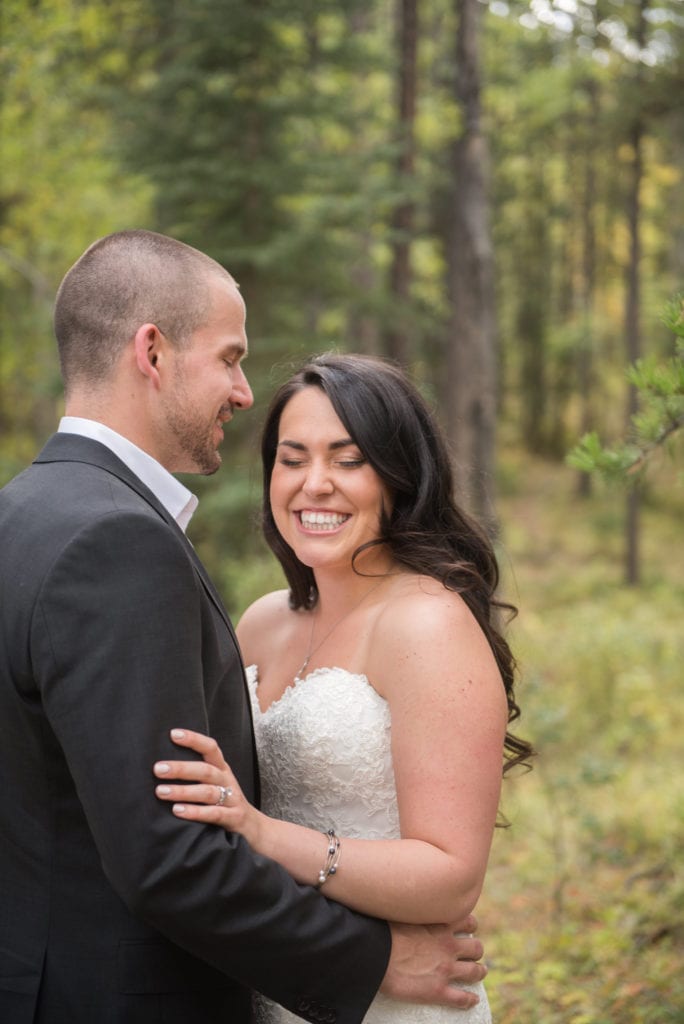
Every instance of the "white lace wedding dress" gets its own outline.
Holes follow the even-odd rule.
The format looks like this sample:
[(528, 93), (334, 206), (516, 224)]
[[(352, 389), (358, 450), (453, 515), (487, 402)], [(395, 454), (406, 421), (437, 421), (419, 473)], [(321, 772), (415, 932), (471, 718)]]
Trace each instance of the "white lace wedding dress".
[[(395, 785), (390, 746), (390, 716), (387, 704), (372, 687), (366, 677), (337, 668), (315, 670), (289, 689), (262, 714), (257, 698), (258, 673), (256, 665), (247, 668), (262, 783), (262, 809), (271, 816), (297, 823), (325, 832), (332, 827), (342, 837), (377, 839), (400, 838)], [(491, 1017), (483, 985), (472, 986), (481, 999), (477, 1007), (467, 1011), (400, 1003), (378, 994), (364, 1018), (364, 1024), (491, 1024)], [(258, 1024), (284, 1024), (301, 1020), (281, 1007), (259, 998), (256, 1005)]]

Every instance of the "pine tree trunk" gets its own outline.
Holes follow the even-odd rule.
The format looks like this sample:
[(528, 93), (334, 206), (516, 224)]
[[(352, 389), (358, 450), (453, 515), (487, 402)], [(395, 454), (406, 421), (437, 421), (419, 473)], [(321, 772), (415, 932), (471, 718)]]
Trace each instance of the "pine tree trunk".
[[(641, 306), (640, 287), (640, 269), (641, 253), (640, 220), (641, 209), (640, 192), (643, 173), (643, 159), (642, 146), (644, 129), (642, 113), (637, 113), (632, 123), (630, 134), (630, 143), (633, 155), (631, 181), (629, 187), (627, 201), (627, 214), (630, 242), (630, 252), (627, 273), (625, 328), (628, 364), (633, 364), (641, 355), (640, 311)], [(640, 552), (639, 548), (641, 503), (639, 490), (635, 487), (628, 491), (626, 499), (625, 540), (625, 580), (628, 585), (637, 585), (640, 580)], [(626, 415), (628, 431), (638, 406), (638, 391), (631, 382), (628, 386)], [(644, 15), (648, 5), (648, 0), (640, 0), (636, 39), (640, 49), (644, 44), (646, 24)], [(639, 68), (636, 76), (641, 77)]]
[(480, 74), (478, 48), (478, 22), (480, 7), (478, 0), (454, 0), (458, 21), (456, 44), (457, 73), (456, 96), (462, 114), (463, 128), (453, 152), (451, 218), (448, 258), (449, 292), (452, 305), (451, 326), (447, 357), (447, 427), (453, 453), (458, 498), (492, 534), (496, 533), (494, 460), (497, 378), (496, 366), (493, 274), (493, 260), (486, 181), (488, 152), (480, 121)]
[[(382, 355), (384, 342), (377, 315), (368, 299), (374, 295), (378, 286), (378, 272), (372, 254), (372, 230), (368, 228), (358, 234), (356, 258), (349, 271), (354, 290), (354, 299), (349, 304), (347, 310), (346, 333), (347, 343), (350, 350), (373, 355)], [(362, 8), (354, 6), (347, 14), (347, 31), (352, 35), (362, 36), (370, 30), (372, 10), (366, 7)], [(362, 92), (367, 88), (369, 68), (358, 68), (358, 86)]]
[[(642, 174), (642, 126), (638, 123), (633, 126), (632, 136), (633, 158), (632, 179), (628, 203), (628, 216), (630, 236), (630, 257), (627, 275), (626, 326), (627, 360), (631, 365), (640, 357), (641, 345), (639, 318), (640, 310), (640, 278), (639, 269), (641, 249), (640, 238), (640, 186)], [(640, 532), (640, 492), (635, 486), (628, 491), (626, 499), (625, 548), (625, 581), (630, 585), (636, 585), (640, 578), (639, 536)], [(638, 394), (634, 385), (630, 383), (628, 389), (626, 415), (628, 430), (633, 416), (637, 411)]]
[[(581, 312), (583, 329), (577, 367), (580, 408), (580, 436), (584, 435), (593, 429), (592, 398), (593, 359), (594, 341), (593, 337), (594, 325), (593, 311), (596, 273), (596, 239), (595, 224), (596, 192), (595, 141), (598, 136), (598, 91), (596, 82), (590, 77), (585, 84), (590, 106), (588, 130), (585, 134), (584, 157), (585, 164), (582, 203), (582, 281)], [(582, 497), (589, 497), (592, 489), (592, 478), (590, 473), (579, 472), (577, 482), (577, 494)]]
[(548, 217), (538, 198), (547, 192), (543, 165), (531, 168), (525, 194), (524, 237), (518, 240), (516, 247), (519, 261), (519, 286), (516, 305), (515, 328), (520, 355), (520, 386), (521, 404), (519, 416), (525, 444), (529, 451), (539, 454), (547, 450), (548, 425), (547, 420), (547, 406), (549, 367), (547, 338), (550, 250), (548, 234)]
[[(398, 76), (398, 135), (400, 148), (397, 165), (399, 187), (403, 192), (412, 179), (414, 171), (414, 129), (416, 98), (416, 74), (418, 23), (418, 0), (397, 0), (397, 48), (399, 61)], [(406, 312), (410, 296), (411, 276), (410, 252), (414, 220), (414, 203), (406, 198), (395, 209), (392, 219), (392, 258), (390, 270), (390, 289), (395, 301), (394, 310), (397, 315), (386, 334), (385, 342), (387, 354), (401, 363), (407, 363), (410, 358), (410, 341), (406, 328)]]

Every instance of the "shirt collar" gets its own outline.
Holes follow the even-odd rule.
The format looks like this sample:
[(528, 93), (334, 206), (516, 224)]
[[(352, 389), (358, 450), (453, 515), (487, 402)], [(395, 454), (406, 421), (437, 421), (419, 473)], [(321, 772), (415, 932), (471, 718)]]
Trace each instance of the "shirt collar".
[(129, 440), (107, 426), (96, 421), (79, 417), (65, 416), (60, 419), (58, 432), (72, 433), (100, 442), (111, 450), (152, 492), (171, 515), (184, 533), (198, 505), (198, 498), (175, 478), (156, 460)]

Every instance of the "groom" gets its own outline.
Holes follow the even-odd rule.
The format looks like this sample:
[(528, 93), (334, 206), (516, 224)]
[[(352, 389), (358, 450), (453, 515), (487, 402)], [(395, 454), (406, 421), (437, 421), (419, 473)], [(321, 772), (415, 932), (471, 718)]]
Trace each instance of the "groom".
[(224, 426), (253, 400), (241, 363), (247, 352), (244, 304), (233, 278), (208, 256), (170, 238), (146, 231), (125, 231), (95, 242), (67, 274), (56, 297), (55, 324), (66, 398), (66, 417), (33, 464), (0, 492), (0, 774), (4, 782), (0, 813), (0, 1020), (5, 1024), (248, 1024), (251, 989), (259, 990), (309, 1021), (360, 1022), (377, 989), (405, 999), (467, 1007), (475, 997), (448, 984), (480, 981), (485, 972), (477, 939), (454, 939), (450, 929), (394, 926), (353, 913), (308, 887), (300, 887), (276, 864), (254, 854), (241, 837), (179, 821), (155, 798), (151, 764), (175, 754), (168, 731), (179, 723), (218, 738), (248, 799), (258, 802), (258, 774), (242, 665), (231, 624), (210, 579), (184, 534), (197, 500), (171, 474), (216, 472)]

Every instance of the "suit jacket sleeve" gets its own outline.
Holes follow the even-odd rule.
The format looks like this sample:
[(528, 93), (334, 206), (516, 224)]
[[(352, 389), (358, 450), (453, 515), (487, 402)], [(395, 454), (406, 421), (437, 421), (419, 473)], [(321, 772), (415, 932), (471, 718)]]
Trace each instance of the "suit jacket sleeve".
[[(203, 645), (216, 623), (207, 610), (207, 597), (184, 540), (156, 515), (114, 511), (85, 526), (58, 553), (41, 589), (32, 624), (31, 654), (46, 713), (63, 747), (109, 880), (131, 911), (178, 944), (237, 980), (306, 1016), (305, 1002), (333, 1008), (331, 1019), (350, 1024), (361, 1020), (384, 975), (390, 948), (389, 927), (322, 898), (314, 889), (298, 886), (278, 865), (255, 854), (240, 836), (229, 836), (215, 827), (180, 821), (154, 795), (153, 760), (179, 756), (169, 739), (169, 729), (179, 726), (208, 731), (207, 701)], [(245, 721), (234, 722), (235, 734), (244, 733)]]

